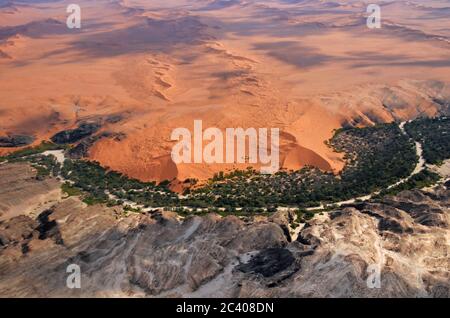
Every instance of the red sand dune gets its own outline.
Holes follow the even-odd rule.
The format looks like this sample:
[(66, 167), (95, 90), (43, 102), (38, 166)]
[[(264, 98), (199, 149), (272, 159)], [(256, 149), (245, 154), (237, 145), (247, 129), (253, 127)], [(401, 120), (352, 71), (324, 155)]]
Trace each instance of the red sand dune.
[[(0, 7), (0, 135), (27, 134), (36, 136), (36, 144), (62, 130), (75, 127), (81, 122), (120, 113), (122, 120), (107, 125), (101, 130), (119, 134), (121, 138), (102, 138), (92, 146), (88, 158), (142, 180), (207, 178), (217, 171), (247, 167), (243, 165), (174, 164), (170, 158), (172, 128), (192, 127), (194, 119), (202, 119), (205, 127), (255, 127), (280, 128), (282, 132), (281, 160), (285, 169), (297, 169), (307, 164), (337, 172), (344, 166), (342, 158), (323, 143), (332, 137), (334, 130), (345, 124), (359, 126), (436, 114), (444, 107), (440, 100), (449, 100), (450, 64), (448, 60), (450, 20), (441, 14), (444, 1), (400, 1), (382, 6), (385, 17), (381, 30), (369, 30), (364, 23), (365, 8), (360, 1), (348, 1), (344, 4), (316, 1), (287, 2), (281, 1), (189, 1), (79, 1), (82, 8), (82, 30), (68, 30), (65, 25), (67, 1), (22, 4), (11, 0), (16, 10)], [(14, 150), (3, 148), (1, 154)]]

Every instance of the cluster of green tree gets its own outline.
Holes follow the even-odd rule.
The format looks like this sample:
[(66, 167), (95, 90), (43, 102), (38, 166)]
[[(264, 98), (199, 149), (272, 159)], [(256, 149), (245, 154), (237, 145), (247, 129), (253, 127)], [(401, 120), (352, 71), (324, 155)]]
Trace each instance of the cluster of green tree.
[[(8, 156), (8, 160), (28, 160), (37, 168), (39, 176), (60, 175), (71, 182), (62, 186), (63, 191), (69, 195), (80, 195), (87, 204), (103, 203), (110, 205), (123, 204), (130, 201), (146, 207), (168, 207), (181, 214), (200, 214), (208, 212), (216, 212), (222, 214), (250, 215), (275, 212), (279, 206), (299, 206), (299, 220), (305, 220), (313, 216), (312, 212), (307, 212), (303, 208), (345, 200), (381, 190), (410, 175), (418, 160), (413, 142), (404, 134), (396, 124), (384, 124), (366, 128), (347, 128), (336, 131), (335, 136), (327, 143), (337, 151), (345, 153), (346, 167), (338, 176), (312, 167), (306, 167), (297, 171), (281, 171), (273, 175), (261, 174), (251, 168), (226, 173), (222, 172), (215, 175), (205, 186), (190, 190), (183, 199), (170, 190), (168, 181), (157, 184), (153, 182), (142, 182), (101, 166), (96, 162), (77, 160), (66, 160), (62, 168), (52, 156), (36, 155), (48, 150), (60, 149), (60, 146), (50, 143), (44, 143), (37, 147), (25, 149)], [(406, 183), (382, 193), (387, 194), (412, 188), (425, 186), (436, 180), (436, 175), (426, 171), (413, 177)], [(442, 121), (438, 124), (421, 120), (419, 126), (408, 126), (408, 132), (413, 136), (419, 136), (418, 132), (436, 124), (442, 136), (447, 134)], [(430, 147), (435, 151), (440, 150), (433, 141)], [(420, 136), (427, 140), (428, 133), (421, 132)], [(447, 137), (442, 137), (435, 139), (442, 143)], [(189, 184), (196, 184), (196, 180), (189, 180)]]
[[(154, 182), (142, 182), (138, 180), (130, 178), (120, 173), (103, 168), (99, 163), (79, 160), (66, 160), (61, 170), (62, 177), (72, 182), (71, 186), (89, 194), (84, 197), (84, 201), (88, 204), (105, 203), (111, 205), (115, 204), (120, 204), (127, 200), (132, 201), (145, 206), (168, 206), (175, 205), (178, 201), (178, 196), (168, 189), (166, 185), (158, 185)], [(115, 196), (118, 200), (112, 200), (108, 194)]]
[(414, 169), (418, 161), (414, 143), (410, 141), (408, 137), (404, 135), (396, 123), (390, 124), (382, 124), (367, 128), (346, 130), (333, 138), (331, 144), (341, 149), (349, 156), (351, 161), (342, 172), (341, 177), (341, 184), (348, 190), (344, 190), (351, 198), (359, 195), (376, 191), (396, 182), (401, 179), (410, 175)]
[(46, 178), (44, 177), (53, 176), (55, 177), (59, 175), (60, 170), (60, 166), (55, 157), (50, 155), (48, 156), (36, 155), (38, 156), (33, 156), (29, 158), (28, 159), (28, 160), (37, 171), (37, 175), (36, 178), (40, 180)]
[(438, 117), (434, 118), (423, 118), (415, 120), (406, 124), (405, 128), (408, 134), (422, 145), (423, 149), (423, 155), (426, 161), (431, 164), (440, 164), (444, 160), (450, 158), (450, 118), (446, 117)]
[(428, 170), (429, 169), (425, 169), (418, 173), (412, 176), (409, 180), (389, 189), (385, 189), (381, 191), (378, 197), (382, 197), (386, 195), (396, 195), (402, 191), (416, 189), (420, 189), (431, 186), (435, 184), (440, 180), (440, 176), (437, 174)]
[(4, 156), (0, 158), (0, 161), (6, 161), (12, 162), (19, 161), (24, 158), (27, 157), (34, 155), (40, 154), (46, 151), (64, 149), (59, 145), (57, 145), (51, 142), (43, 141), (40, 145), (33, 147), (27, 147), (16, 151), (8, 155)]
[(414, 144), (404, 135), (396, 124), (385, 124), (372, 127), (364, 128), (343, 129), (336, 132), (335, 136), (328, 143), (336, 149), (346, 153), (347, 165), (340, 175), (336, 176), (331, 173), (324, 172), (312, 167), (306, 167), (298, 171), (282, 171), (273, 175), (262, 175), (251, 169), (233, 172), (228, 174), (220, 173), (213, 177), (207, 185), (191, 192), (190, 197), (219, 207), (264, 207), (268, 210), (279, 205), (307, 207), (318, 206), (322, 202), (327, 203), (345, 200), (377, 191), (407, 176), (413, 171), (418, 159), (415, 152)]
[(82, 195), (82, 192), (77, 188), (73, 186), (68, 182), (66, 182), (61, 185), (61, 190), (69, 197), (74, 196), (78, 196)]
[(42, 156), (41, 154), (47, 151), (54, 150), (59, 150), (64, 148), (51, 142), (44, 141), (37, 146), (23, 148), (5, 156), (0, 157), (0, 162), (8, 161), (9, 162), (22, 162), (26, 161), (31, 163), (32, 166), (36, 169), (37, 173), (36, 178), (41, 180), (49, 176), (58, 176), (59, 172), (60, 166), (57, 162), (55, 156)]

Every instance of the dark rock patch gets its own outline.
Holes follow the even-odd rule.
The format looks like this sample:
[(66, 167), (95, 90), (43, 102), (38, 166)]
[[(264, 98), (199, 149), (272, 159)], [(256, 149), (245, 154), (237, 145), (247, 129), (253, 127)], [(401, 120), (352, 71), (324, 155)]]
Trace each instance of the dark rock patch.
[(237, 269), (245, 273), (252, 273), (259, 274), (265, 277), (271, 277), (280, 272), (288, 268), (292, 264), (294, 263), (295, 259), (291, 252), (287, 249), (283, 248), (270, 248), (262, 251), (250, 260), (248, 263), (239, 265)]
[(446, 222), (445, 217), (443, 214), (433, 213), (429, 213), (431, 214), (426, 214), (419, 216), (415, 219), (416, 222), (425, 226), (436, 227), (446, 228), (448, 227), (448, 223)]
[(410, 232), (409, 228), (404, 228), (399, 222), (394, 219), (388, 218), (381, 218), (379, 222), (378, 229), (381, 231), (391, 231), (391, 232), (400, 234), (406, 232)]
[(343, 215), (343, 211), (339, 210), (338, 211), (334, 211), (329, 213), (329, 216), (331, 220), (333, 220)]
[(29, 243), (24, 243), (23, 245), (22, 243), (21, 250), (23, 254), (27, 254), (30, 250), (28, 244)]
[(39, 238), (40, 240), (44, 240), (48, 238), (52, 238), (55, 242), (55, 243), (60, 245), (64, 245), (64, 241), (63, 240), (56, 221), (54, 220), (49, 220), (49, 216), (54, 212), (52, 210), (49, 210), (42, 212), (37, 218), (39, 225), (36, 230), (40, 231), (39, 232)]
[(121, 115), (117, 114), (115, 115), (111, 115), (106, 118), (105, 121), (110, 124), (114, 124), (119, 122), (123, 120), (123, 116)]
[(285, 224), (280, 224), (282, 225), (279, 225), (283, 232), (286, 238), (287, 242), (292, 242), (292, 240), (289, 229)]
[(62, 131), (53, 136), (51, 139), (54, 143), (59, 144), (69, 144), (77, 142), (95, 133), (100, 129), (101, 125), (97, 123), (81, 123), (78, 128), (69, 130)]
[(35, 140), (36, 139), (32, 136), (24, 135), (10, 135), (12, 136), (0, 137), (0, 147), (19, 147), (26, 146), (32, 144)]
[(68, 154), (69, 158), (74, 159), (81, 159), (87, 157), (89, 154), (89, 150), (93, 145), (94, 143), (103, 138), (107, 138), (112, 136), (113, 134), (109, 132), (104, 132), (97, 135), (86, 138), (79, 143), (73, 148), (69, 150)]
[(444, 228), (448, 226), (444, 215), (444, 211), (439, 207), (433, 207), (428, 204), (418, 203), (412, 203), (398, 202), (392, 204), (396, 204), (399, 209), (401, 209), (407, 213), (413, 218), (415, 222), (427, 226), (440, 227)]
[(68, 157), (71, 159), (79, 159), (87, 157), (89, 152), (90, 144), (91, 143), (81, 142), (76, 146), (68, 151)]
[(362, 210), (361, 213), (366, 214), (379, 220), (383, 219), (381, 218), (383, 217), (378, 214), (370, 210)]
[(311, 240), (310, 240), (305, 237), (300, 233), (298, 236), (297, 241), (302, 244), (305, 245), (312, 245), (312, 244)]

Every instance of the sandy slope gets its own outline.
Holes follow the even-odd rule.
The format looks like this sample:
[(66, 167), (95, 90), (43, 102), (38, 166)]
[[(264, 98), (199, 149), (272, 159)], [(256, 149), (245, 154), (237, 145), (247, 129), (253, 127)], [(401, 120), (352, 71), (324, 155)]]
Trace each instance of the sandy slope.
[[(409, 119), (422, 114), (433, 115), (444, 107), (435, 100), (450, 100), (449, 86), (437, 81), (450, 82), (449, 45), (448, 41), (450, 22), (444, 16), (450, 6), (446, 1), (401, 1), (386, 6), (383, 29), (371, 31), (365, 27), (364, 8), (359, 1), (350, 1), (345, 4), (329, 6), (330, 1), (293, 3), (277, 1), (234, 1), (229, 3), (218, 1), (130, 1), (81, 1), (83, 22), (82, 30), (68, 30), (65, 26), (65, 7), (68, 1), (24, 5), (11, 1), (17, 10), (0, 8), (0, 131), (0, 135), (18, 133), (36, 135), (36, 143), (61, 130), (75, 127), (79, 121), (98, 118), (113, 114), (122, 114), (122, 120), (108, 125), (102, 129), (121, 134), (122, 138), (102, 138), (91, 148), (90, 158), (112, 168), (144, 180), (206, 178), (218, 171), (248, 166), (222, 165), (175, 165), (170, 158), (172, 129), (179, 127), (191, 128), (195, 119), (202, 119), (205, 127), (278, 127), (283, 131), (282, 138), (281, 158), (285, 168), (294, 169), (310, 164), (329, 170), (339, 171), (343, 165), (342, 158), (323, 143), (333, 135), (333, 130), (345, 124), (366, 125), (378, 122)], [(2, 154), (12, 149), (0, 149)]]

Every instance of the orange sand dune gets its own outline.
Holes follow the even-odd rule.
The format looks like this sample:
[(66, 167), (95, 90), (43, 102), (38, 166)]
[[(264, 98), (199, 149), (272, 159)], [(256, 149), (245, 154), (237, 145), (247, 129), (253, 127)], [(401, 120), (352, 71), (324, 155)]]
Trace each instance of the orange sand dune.
[[(76, 127), (81, 121), (94, 120), (113, 114), (121, 115), (121, 120), (105, 125), (101, 130), (119, 134), (120, 138), (101, 138), (91, 148), (88, 158), (142, 180), (186, 179), (191, 178), (205, 179), (222, 170), (246, 168), (247, 164), (238, 165), (174, 164), (170, 159), (172, 129), (180, 127), (192, 128), (194, 120), (201, 119), (205, 128), (264, 127), (282, 130), (281, 161), (286, 169), (298, 169), (305, 165), (314, 165), (322, 169), (338, 172), (343, 166), (342, 156), (327, 148), (325, 141), (332, 137), (334, 130), (344, 125), (362, 126), (435, 114), (445, 111), (445, 104), (450, 100), (449, 19), (442, 15), (447, 3), (440, 1), (400, 1), (382, 4), (385, 16), (382, 29), (370, 30), (365, 25), (365, 7), (359, 0), (330, 5), (330, 1), (257, 1), (161, 0), (78, 1), (82, 9), (82, 28), (70, 30), (65, 25), (67, 1), (31, 3), (11, 2), (15, 9), (0, 7), (0, 135), (28, 134), (36, 137), (36, 144), (62, 130)], [(2, 148), (0, 154), (14, 150)]]

